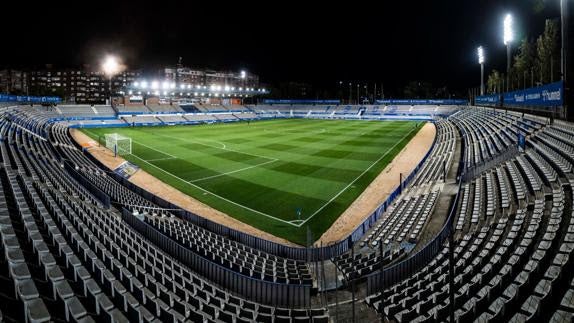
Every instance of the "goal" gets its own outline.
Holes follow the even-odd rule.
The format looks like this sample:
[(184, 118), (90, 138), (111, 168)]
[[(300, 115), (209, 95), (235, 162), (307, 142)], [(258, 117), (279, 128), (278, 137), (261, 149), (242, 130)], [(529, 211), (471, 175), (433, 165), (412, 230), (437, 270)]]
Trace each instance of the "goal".
[(113, 134), (105, 134), (106, 149), (107, 148), (114, 152), (114, 154), (121, 155), (127, 155), (132, 153), (132, 142), (131, 138), (123, 136), (114, 132)]

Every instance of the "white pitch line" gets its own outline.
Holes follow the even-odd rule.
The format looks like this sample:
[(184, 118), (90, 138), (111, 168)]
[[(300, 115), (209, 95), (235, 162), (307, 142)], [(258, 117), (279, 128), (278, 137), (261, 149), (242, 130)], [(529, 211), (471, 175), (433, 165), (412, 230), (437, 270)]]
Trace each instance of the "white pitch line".
[(401, 142), (417, 128), (414, 128), (406, 134), (396, 143), (381, 156), (364, 171), (350, 183), (340, 191), (333, 197), (322, 206), (310, 216), (303, 221), (303, 222), (297, 226), (300, 227), (303, 225), (321, 211), (343, 193), (367, 172), (373, 167), (381, 160)]
[(157, 161), (168, 160), (177, 159), (177, 157), (173, 158), (175, 157), (165, 157), (167, 158), (162, 158), (152, 159), (146, 160), (149, 162)]
[(251, 169), (257, 167), (258, 167), (271, 163), (278, 161), (278, 159), (274, 159), (269, 161), (254, 165), (246, 167), (232, 171), (227, 172), (216, 175), (206, 177), (193, 180), (192, 180), (187, 183), (194, 183), (210, 179), (216, 178), (222, 176), (231, 174)]
[(205, 189), (199, 186), (189, 182), (153, 164), (148, 162), (137, 155), (131, 154), (133, 156), (148, 164), (153, 167), (154, 167), (167, 174), (181, 181), (202, 191), (212, 195), (232, 204), (263, 216), (294, 226), (298, 226), (293, 224), (288, 221), (281, 219), (253, 209), (238, 203), (230, 200), (212, 192)]
[(228, 148), (226, 148), (226, 145), (221, 142), (217, 141), (213, 141), (218, 143), (223, 144), (223, 148), (210, 145), (196, 141), (182, 138), (174, 137), (166, 135), (158, 134), (154, 134), (156, 135), (174, 139), (182, 141), (194, 143), (208, 147), (234, 152), (255, 157), (262, 158), (270, 160), (274, 160), (275, 158), (260, 155), (249, 153), (244, 152)]

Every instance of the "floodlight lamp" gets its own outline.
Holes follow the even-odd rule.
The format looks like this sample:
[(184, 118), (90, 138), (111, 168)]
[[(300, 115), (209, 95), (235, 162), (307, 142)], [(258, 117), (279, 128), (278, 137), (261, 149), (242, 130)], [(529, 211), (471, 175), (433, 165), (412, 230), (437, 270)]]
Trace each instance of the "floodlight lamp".
[(503, 25), (504, 25), (504, 36), (503, 34), (504, 40), (504, 44), (507, 45), (512, 42), (514, 37), (513, 30), (513, 18), (511, 14), (507, 14), (505, 17)]
[(478, 58), (478, 62), (479, 64), (483, 64), (485, 61), (484, 49), (481, 45), (479, 48), (478, 46), (477, 52)]
[(109, 76), (110, 77), (116, 74), (120, 71), (120, 65), (116, 57), (110, 55), (105, 58), (105, 59), (102, 65), (102, 69), (105, 75)]

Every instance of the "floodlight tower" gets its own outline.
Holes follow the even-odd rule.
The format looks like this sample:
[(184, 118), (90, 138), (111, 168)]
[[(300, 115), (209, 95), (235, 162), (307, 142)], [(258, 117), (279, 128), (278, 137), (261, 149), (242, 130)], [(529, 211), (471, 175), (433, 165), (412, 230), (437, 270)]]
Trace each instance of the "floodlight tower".
[(511, 64), (511, 45), (514, 39), (513, 22), (513, 18), (511, 14), (507, 14), (504, 19), (503, 26), (504, 28), (503, 33), (503, 37), (504, 43), (507, 48), (507, 69), (506, 82), (507, 92), (509, 89), (510, 72)]
[(481, 95), (484, 95), (485, 90), (484, 83), (484, 67), (485, 59), (484, 50), (482, 46), (479, 46), (477, 50), (478, 60), (479, 65), (480, 63), (481, 71), (481, 92), (480, 90)]
[[(246, 72), (245, 70), (241, 70), (240, 72), (241, 84), (244, 89), (246, 88), (245, 83), (246, 76)], [(243, 96), (241, 99), (241, 103), (243, 106), (244, 101)]]
[(101, 67), (103, 72), (109, 79), (109, 95), (110, 105), (112, 105), (112, 80), (113, 76), (117, 74), (120, 70), (120, 65), (116, 57), (111, 55), (108, 55), (103, 62)]

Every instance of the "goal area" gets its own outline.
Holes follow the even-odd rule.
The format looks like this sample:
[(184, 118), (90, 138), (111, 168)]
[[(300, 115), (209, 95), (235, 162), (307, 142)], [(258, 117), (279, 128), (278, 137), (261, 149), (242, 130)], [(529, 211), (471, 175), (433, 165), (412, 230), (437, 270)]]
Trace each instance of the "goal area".
[(115, 133), (110, 134), (105, 134), (105, 144), (107, 148), (114, 152), (114, 154), (121, 155), (127, 155), (132, 153), (132, 139), (128, 137)]

